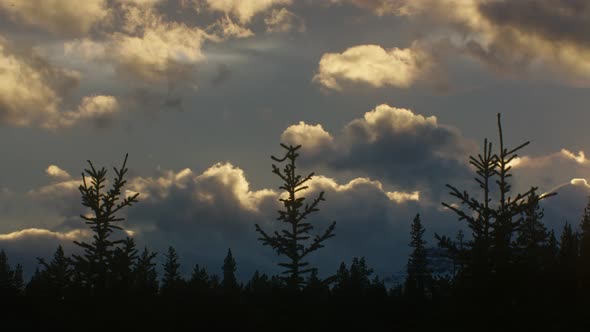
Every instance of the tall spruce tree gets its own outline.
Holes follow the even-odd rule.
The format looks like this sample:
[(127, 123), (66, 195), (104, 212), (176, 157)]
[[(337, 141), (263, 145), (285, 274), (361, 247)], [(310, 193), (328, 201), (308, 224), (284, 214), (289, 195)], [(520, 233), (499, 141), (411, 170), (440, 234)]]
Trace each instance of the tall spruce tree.
[(114, 287), (123, 292), (127, 292), (131, 290), (133, 284), (134, 274), (134, 267), (136, 264), (138, 258), (137, 254), (138, 254), (134, 240), (127, 236), (121, 246), (116, 248), (113, 254), (111, 267), (112, 271), (112, 282)]
[(296, 194), (309, 188), (305, 184), (313, 177), (314, 173), (304, 176), (297, 174), (296, 165), (296, 160), (299, 156), (298, 151), (302, 145), (295, 146), (280, 144), (286, 151), (285, 155), (281, 158), (270, 156), (276, 163), (286, 163), (283, 171), (273, 163), (271, 171), (285, 182), (278, 188), (287, 192), (287, 198), (280, 198), (285, 210), (280, 210), (278, 220), (285, 224), (286, 228), (280, 232), (276, 231), (271, 236), (262, 230), (260, 226), (256, 223), (256, 230), (262, 236), (258, 239), (265, 245), (271, 246), (280, 255), (286, 256), (289, 260), (278, 265), (285, 268), (283, 279), (292, 290), (299, 290), (305, 284), (304, 275), (314, 271), (304, 259), (311, 253), (323, 247), (323, 242), (329, 238), (334, 236), (335, 222), (330, 225), (325, 232), (311, 239), (310, 232), (315, 228), (307, 219), (310, 215), (318, 210), (319, 203), (325, 200), (323, 191), (309, 203), (303, 203), (307, 199)]
[(73, 273), (69, 258), (66, 257), (62, 246), (59, 244), (50, 263), (46, 263), (42, 258), (38, 258), (39, 264), (43, 266), (44, 270), (40, 273), (39, 277), (43, 280), (43, 285), (47, 288), (44, 293), (49, 294), (58, 298), (64, 298), (71, 286)]
[(0, 295), (6, 296), (10, 296), (19, 295), (23, 289), (23, 285), (22, 266), (19, 264), (16, 265), (15, 269), (12, 269), (9, 264), (7, 255), (3, 249), (0, 252)]
[(581, 290), (584, 294), (583, 298), (590, 299), (590, 198), (585, 208), (583, 216), (580, 224), (579, 243), (578, 283)]
[[(503, 294), (510, 298), (512, 292), (509, 281), (514, 272), (513, 270), (515, 259), (514, 237), (522, 222), (522, 214), (527, 209), (529, 196), (536, 191), (537, 187), (531, 187), (528, 191), (512, 195), (510, 183), (512, 164), (521, 149), (528, 145), (528, 141), (513, 148), (506, 148), (504, 140), (500, 114), (498, 114), (497, 121), (499, 137), (499, 147), (497, 152), (493, 153), (492, 143), (485, 139), (482, 152), (476, 156), (470, 156), (469, 162), (476, 170), (476, 181), (482, 191), (481, 197), (462, 191), (451, 185), (447, 184), (450, 191), (450, 195), (458, 199), (458, 204), (441, 203), (447, 208), (455, 212), (460, 220), (465, 220), (472, 232), (472, 239), (466, 244), (464, 252), (459, 255), (465, 257), (464, 271), (461, 271), (462, 283), (494, 295)], [(541, 195), (538, 199), (544, 199), (554, 194)], [(490, 281), (495, 285), (492, 289)], [(461, 209), (464, 205), (467, 209)], [(474, 291), (469, 293), (475, 295)]]
[(407, 266), (406, 293), (410, 296), (423, 297), (432, 278), (428, 265), (426, 250), (425, 246), (426, 242), (423, 238), (425, 231), (425, 229), (422, 224), (419, 213), (417, 214), (412, 222), (410, 234), (411, 234), (411, 240), (409, 246), (413, 248), (413, 250), (408, 260)]
[(157, 255), (155, 252), (150, 252), (146, 246), (137, 259), (133, 271), (133, 288), (134, 292), (145, 295), (152, 295), (157, 293), (159, 287), (158, 286), (157, 272), (155, 268), (157, 263), (153, 262)]
[(128, 170), (126, 166), (128, 155), (126, 155), (121, 168), (114, 168), (115, 176), (112, 186), (109, 190), (105, 190), (107, 170), (103, 167), (97, 170), (89, 159), (88, 163), (90, 168), (85, 170), (86, 174), (82, 173), (83, 184), (78, 187), (82, 198), (82, 205), (90, 209), (92, 215), (79, 215), (94, 233), (92, 243), (74, 241), (74, 243), (84, 249), (84, 255), (72, 255), (75, 268), (78, 275), (78, 280), (83, 286), (98, 290), (107, 288), (109, 279), (112, 260), (116, 246), (124, 241), (120, 240), (112, 240), (113, 231), (122, 229), (118, 224), (126, 219), (118, 216), (122, 209), (137, 202), (138, 193), (131, 196), (125, 197), (121, 200), (122, 190), (127, 181), (124, 178)]
[(183, 280), (180, 274), (180, 266), (178, 254), (177, 254), (175, 249), (171, 246), (169, 246), (167, 254), (165, 256), (166, 260), (163, 266), (164, 272), (161, 289), (163, 293), (170, 293), (178, 291), (182, 287)]
[(224, 260), (222, 268), (223, 275), (222, 286), (225, 292), (229, 292), (236, 291), (239, 287), (235, 276), (236, 268), (236, 261), (233, 257), (231, 250), (232, 249), (228, 249), (228, 252)]

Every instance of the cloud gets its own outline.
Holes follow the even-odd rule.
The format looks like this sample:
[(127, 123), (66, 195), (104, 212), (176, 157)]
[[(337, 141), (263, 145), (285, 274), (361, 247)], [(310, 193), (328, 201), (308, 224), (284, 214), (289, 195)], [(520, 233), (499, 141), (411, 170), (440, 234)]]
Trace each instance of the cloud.
[(267, 33), (287, 33), (292, 31), (303, 32), (307, 29), (302, 18), (285, 8), (280, 9), (273, 9), (268, 17), (264, 19), (265, 24)]
[(242, 23), (249, 23), (256, 14), (263, 12), (277, 5), (290, 5), (293, 0), (206, 0), (209, 10), (221, 12), (232, 15), (237, 18)]
[(532, 0), (518, 1), (496, 0), (467, 0), (463, 1), (447, 0), (380, 0), (371, 2), (350, 1), (355, 5), (367, 8), (379, 15), (388, 14), (406, 16), (421, 22), (422, 26), (429, 26), (436, 36), (449, 40), (456, 48), (458, 52), (475, 57), (495, 71), (512, 75), (529, 71), (538, 74), (545, 74), (549, 69), (551, 79), (555, 78), (554, 74), (558, 74), (562, 81), (569, 84), (585, 86), (590, 85), (590, 35), (586, 32), (590, 26), (590, 5), (583, 1), (560, 0), (556, 1)]
[(337, 90), (343, 90), (346, 84), (364, 84), (378, 88), (386, 86), (392, 86), (400, 88), (408, 88), (428, 73), (432, 65), (433, 60), (418, 44), (414, 44), (409, 48), (401, 49), (397, 48), (385, 49), (377, 45), (362, 45), (351, 47), (341, 53), (327, 53), (322, 56), (317, 73), (314, 77), (313, 81), (328, 89)]
[(70, 178), (70, 174), (66, 171), (55, 165), (51, 165), (47, 167), (46, 171), (45, 171), (48, 176), (54, 178), (61, 180), (66, 180)]
[(73, 71), (55, 67), (51, 65), (31, 52), (27, 53), (15, 50), (10, 43), (0, 36), (0, 122), (11, 126), (20, 127), (36, 126), (45, 127), (53, 127), (56, 119), (60, 118), (59, 109), (64, 96), (73, 87), (78, 84), (80, 77), (79, 73)]
[(384, 178), (406, 190), (413, 191), (436, 187), (444, 188), (442, 181), (449, 181), (454, 178), (462, 178), (470, 174), (465, 161), (475, 149), (474, 144), (461, 136), (460, 132), (455, 128), (439, 124), (435, 116), (425, 117), (410, 110), (382, 104), (365, 114), (363, 118), (353, 120), (344, 127), (339, 135), (334, 137), (322, 129), (321, 125), (309, 125), (302, 122), (287, 128), (280, 139), (289, 144), (302, 144), (302, 159), (307, 165), (314, 166), (325, 165), (334, 170), (359, 172), (378, 178)]
[(2, 11), (7, 15), (9, 19), (17, 23), (21, 23), (49, 31), (55, 34), (70, 36), (79, 36), (88, 34), (92, 27), (108, 16), (107, 0), (87, 0), (79, 2), (67, 0), (47, 0), (39, 1), (17, 0), (0, 0), (0, 11)]
[(185, 77), (191, 72), (192, 66), (203, 61), (204, 57), (201, 48), (205, 39), (209, 38), (208, 34), (203, 30), (197, 27), (189, 27), (183, 23), (164, 21), (162, 17), (149, 10), (136, 7), (129, 7), (125, 13), (126, 24), (124, 32), (114, 32), (107, 45), (108, 52), (107, 57), (116, 64), (117, 68), (120, 72), (152, 82), (170, 81)]
[(81, 102), (76, 112), (68, 112), (64, 113), (61, 126), (71, 126), (81, 120), (93, 120), (98, 126), (103, 127), (109, 124), (119, 109), (119, 104), (116, 98), (112, 96), (97, 95), (97, 96), (84, 97)]
[(553, 188), (563, 183), (569, 183), (572, 178), (587, 178), (590, 173), (590, 160), (586, 159), (584, 151), (580, 151), (575, 153), (563, 147), (560, 151), (543, 155), (532, 156), (528, 155), (521, 156), (513, 160), (511, 164), (514, 170), (515, 178), (517, 182), (515, 184), (519, 190), (528, 189), (523, 187), (525, 183), (538, 186), (544, 191), (549, 191)]
[(17, 241), (29, 237), (39, 237), (54, 238), (57, 240), (67, 240), (71, 241), (80, 239), (89, 235), (89, 231), (75, 230), (68, 232), (64, 233), (51, 231), (46, 229), (32, 228), (17, 231), (6, 234), (0, 234), (0, 241)]
[(254, 32), (248, 28), (242, 25), (235, 23), (230, 17), (226, 15), (225, 17), (218, 19), (215, 23), (208, 27), (208, 31), (214, 31), (215, 35), (220, 36), (220, 40), (231, 38), (246, 38), (254, 36)]

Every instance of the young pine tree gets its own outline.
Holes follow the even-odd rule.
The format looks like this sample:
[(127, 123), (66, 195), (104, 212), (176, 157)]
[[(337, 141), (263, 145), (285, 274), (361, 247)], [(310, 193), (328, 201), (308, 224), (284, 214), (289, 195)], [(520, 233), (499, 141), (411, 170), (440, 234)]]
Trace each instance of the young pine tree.
[(123, 178), (127, 172), (126, 164), (128, 155), (126, 154), (122, 167), (114, 170), (116, 176), (110, 189), (105, 191), (107, 169), (103, 168), (97, 170), (89, 159), (90, 168), (85, 170), (86, 174), (82, 173), (83, 184), (79, 188), (82, 198), (82, 205), (90, 209), (91, 215), (80, 215), (94, 233), (92, 243), (74, 241), (74, 243), (84, 249), (84, 255), (73, 255), (73, 262), (76, 270), (78, 281), (85, 287), (97, 290), (107, 289), (111, 271), (111, 265), (115, 249), (123, 240), (112, 240), (113, 231), (122, 229), (118, 224), (126, 219), (118, 216), (122, 209), (137, 202), (138, 193), (121, 200), (122, 190), (127, 181)]
[(112, 282), (114, 287), (120, 291), (127, 292), (131, 290), (133, 283), (134, 276), (133, 270), (138, 258), (137, 254), (138, 254), (134, 240), (127, 236), (121, 247), (116, 248), (113, 254), (111, 270), (112, 270)]
[(583, 218), (580, 224), (579, 244), (578, 283), (580, 289), (584, 294), (583, 298), (590, 299), (590, 198), (584, 210)]
[(166, 260), (163, 266), (164, 268), (164, 272), (161, 289), (163, 293), (173, 293), (178, 291), (182, 286), (183, 280), (180, 274), (180, 267), (179, 258), (174, 248), (170, 246), (166, 255), (165, 254)]
[(200, 267), (199, 264), (196, 264), (193, 270), (189, 283), (191, 288), (194, 292), (201, 293), (208, 291), (209, 287), (209, 276), (205, 267)]
[(311, 214), (319, 210), (317, 205), (324, 200), (324, 191), (309, 203), (305, 203), (306, 197), (297, 196), (299, 192), (308, 188), (305, 184), (313, 177), (314, 173), (304, 176), (297, 174), (296, 161), (299, 155), (297, 151), (302, 147), (280, 144), (286, 151), (283, 158), (270, 157), (277, 162), (286, 164), (283, 170), (273, 164), (273, 173), (280, 177), (285, 183), (279, 187), (286, 192), (287, 197), (280, 199), (284, 206), (284, 210), (280, 210), (278, 220), (285, 224), (285, 228), (280, 233), (276, 231), (270, 236), (256, 224), (256, 230), (262, 236), (258, 239), (265, 245), (269, 245), (280, 255), (285, 255), (289, 260), (278, 265), (284, 268), (283, 279), (291, 290), (300, 290), (305, 281), (303, 276), (313, 271), (304, 259), (311, 253), (323, 247), (323, 242), (329, 238), (334, 236), (335, 222), (330, 225), (324, 233), (311, 239), (310, 232), (315, 228), (307, 219)]
[(232, 255), (231, 249), (228, 249), (228, 253), (224, 260), (224, 263), (222, 267), (223, 277), (222, 283), (221, 283), (223, 290), (227, 292), (231, 292), (236, 291), (239, 287), (235, 276), (236, 268), (236, 262)]
[(156, 264), (154, 261), (157, 255), (155, 252), (150, 252), (146, 246), (137, 259), (134, 267), (133, 268), (133, 289), (135, 293), (146, 295), (155, 295), (158, 291), (158, 281), (157, 277)]
[(432, 279), (430, 269), (429, 271), (425, 245), (426, 245), (426, 241), (422, 239), (425, 232), (425, 229), (422, 224), (419, 213), (417, 214), (414, 219), (411, 226), (411, 240), (409, 246), (413, 248), (413, 250), (408, 260), (407, 267), (406, 290), (406, 294), (412, 297), (423, 297)]
[(17, 264), (14, 270), (9, 265), (7, 256), (4, 250), (0, 250), (0, 295), (5, 296), (11, 296), (18, 295), (22, 292), (23, 288), (23, 284), (22, 267), (20, 264)]
[(39, 264), (43, 266), (44, 270), (40, 273), (39, 278), (43, 279), (43, 284), (46, 288), (45, 293), (61, 299), (66, 296), (71, 286), (73, 273), (72, 267), (69, 259), (65, 255), (64, 251), (61, 245), (59, 244), (50, 263), (46, 263), (42, 258), (38, 258)]
[[(510, 182), (512, 165), (520, 150), (529, 144), (529, 141), (512, 148), (505, 147), (500, 114), (498, 114), (497, 122), (499, 137), (499, 147), (497, 152), (493, 154), (492, 143), (485, 139), (482, 153), (470, 157), (469, 163), (475, 168), (477, 176), (475, 179), (482, 192), (479, 198), (465, 191), (461, 191), (452, 185), (446, 185), (450, 190), (450, 195), (458, 199), (458, 204), (441, 203), (447, 208), (456, 213), (460, 221), (464, 219), (472, 232), (472, 239), (466, 243), (465, 249), (458, 255), (464, 257), (464, 268), (459, 275), (462, 279), (461, 284), (492, 295), (504, 294), (507, 299), (514, 293), (510, 281), (514, 273), (515, 251), (513, 239), (522, 221), (521, 215), (527, 208), (527, 197), (538, 189), (532, 186), (528, 191), (512, 195)], [(539, 199), (546, 198), (554, 194), (544, 194)], [(477, 296), (477, 292), (469, 291), (466, 293)], [(464, 211), (461, 206), (468, 207)]]

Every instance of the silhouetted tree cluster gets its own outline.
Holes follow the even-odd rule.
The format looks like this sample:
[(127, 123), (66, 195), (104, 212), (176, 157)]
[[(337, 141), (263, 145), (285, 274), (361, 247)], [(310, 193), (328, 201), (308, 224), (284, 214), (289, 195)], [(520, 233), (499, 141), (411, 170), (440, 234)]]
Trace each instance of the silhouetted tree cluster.
[[(429, 246), (426, 225), (418, 213), (411, 223), (409, 234), (409, 254), (404, 282), (395, 284), (377, 276), (364, 257), (353, 257), (349, 265), (343, 262), (333, 271), (320, 271), (307, 263), (308, 255), (322, 248), (326, 240), (334, 236), (335, 221), (324, 231), (312, 236), (314, 225), (308, 220), (325, 198), (323, 191), (309, 202), (301, 195), (314, 174), (303, 176), (297, 173), (296, 162), (301, 146), (281, 145), (286, 151), (282, 158), (271, 157), (276, 163), (286, 163), (283, 169), (273, 164), (272, 172), (282, 180), (280, 201), (284, 209), (278, 211), (279, 230), (267, 233), (256, 223), (255, 228), (263, 245), (268, 245), (286, 260), (278, 264), (283, 270), (280, 275), (269, 275), (257, 270), (244, 284), (237, 277), (240, 253), (229, 249), (215, 272), (209, 272), (203, 265), (195, 264), (189, 277), (182, 274), (181, 256), (171, 245), (162, 256), (163, 264), (156, 263), (157, 254), (146, 247), (139, 251), (134, 239), (123, 232), (121, 212), (139, 201), (137, 193), (124, 198), (127, 155), (121, 168), (114, 168), (115, 177), (107, 190), (106, 168), (96, 169), (92, 162), (82, 175), (83, 184), (79, 188), (83, 204), (90, 212), (80, 216), (93, 233), (91, 242), (74, 242), (83, 252), (67, 256), (60, 244), (49, 261), (38, 257), (39, 265), (29, 282), (24, 285), (22, 265), (10, 266), (5, 252), (0, 250), (0, 297), (13, 299), (24, 308), (25, 315), (36, 315), (39, 326), (30, 319), (27, 327), (39, 330), (52, 322), (74, 326), (90, 321), (129, 322), (128, 329), (162, 327), (166, 330), (178, 330), (188, 325), (199, 328), (214, 324), (221, 329), (230, 327), (257, 330), (343, 330), (350, 329), (378, 331), (435, 329), (446, 330), (505, 330), (506, 323), (518, 318), (522, 324), (510, 326), (529, 329), (550, 326), (559, 331), (585, 322), (590, 300), (590, 197), (578, 227), (566, 222), (559, 236), (545, 225), (541, 202), (554, 193), (539, 194), (537, 186), (521, 193), (513, 193), (511, 165), (528, 142), (512, 148), (506, 147), (498, 115), (499, 142), (497, 151), (486, 138), (481, 153), (468, 159), (475, 170), (479, 193), (472, 193), (447, 184), (455, 203), (443, 203), (471, 232), (466, 235), (461, 229), (454, 237), (435, 234), (437, 246)], [(27, 322), (22, 316), (14, 315), (14, 321)], [(446, 262), (441, 269), (437, 262)]]

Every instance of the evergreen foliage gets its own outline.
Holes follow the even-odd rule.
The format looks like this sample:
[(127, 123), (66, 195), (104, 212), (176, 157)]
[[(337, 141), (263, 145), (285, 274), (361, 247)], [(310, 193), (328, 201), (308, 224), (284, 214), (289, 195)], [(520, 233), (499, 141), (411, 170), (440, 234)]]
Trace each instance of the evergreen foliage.
[(118, 224), (126, 219), (118, 216), (122, 209), (137, 202), (138, 193), (121, 200), (122, 190), (127, 181), (124, 178), (128, 170), (126, 166), (128, 155), (126, 155), (121, 168), (114, 168), (115, 176), (112, 186), (109, 190), (105, 190), (107, 170), (103, 167), (97, 170), (89, 159), (88, 161), (89, 167), (82, 175), (83, 184), (79, 188), (82, 199), (82, 205), (90, 209), (91, 215), (79, 215), (94, 233), (92, 243), (74, 241), (74, 243), (84, 249), (84, 255), (72, 255), (77, 275), (77, 280), (82, 286), (99, 291), (108, 288), (110, 280), (111, 266), (116, 247), (124, 240), (112, 240), (113, 231), (122, 229)]
[(158, 253), (148, 251), (148, 247), (144, 247), (144, 249), (136, 260), (135, 266), (133, 268), (133, 288), (136, 293), (147, 295), (153, 295), (157, 293), (159, 288), (156, 268), (156, 264), (154, 261)]
[(411, 226), (411, 241), (409, 245), (413, 250), (409, 257), (407, 265), (406, 294), (413, 297), (423, 297), (431, 280), (431, 271), (429, 271), (425, 245), (426, 245), (426, 241), (422, 239), (425, 232), (425, 229), (422, 224), (419, 213), (417, 214), (414, 219)]
[[(476, 170), (476, 181), (482, 191), (481, 197), (462, 191), (451, 185), (447, 184), (450, 191), (450, 195), (458, 199), (459, 205), (442, 202), (443, 206), (456, 213), (459, 219), (465, 221), (472, 232), (472, 239), (465, 244), (465, 249), (454, 255), (464, 259), (460, 278), (463, 285), (472, 290), (468, 293), (474, 297), (486, 292), (491, 296), (503, 296), (506, 301), (514, 294), (514, 284), (509, 282), (515, 271), (517, 259), (514, 239), (523, 222), (522, 214), (531, 213), (531, 204), (537, 204), (539, 200), (554, 195), (548, 194), (536, 196), (535, 192), (538, 188), (534, 186), (524, 193), (511, 194), (511, 185), (509, 180), (512, 176), (511, 169), (511, 163), (518, 157), (517, 153), (530, 143), (525, 142), (513, 148), (507, 148), (504, 141), (500, 114), (498, 114), (497, 121), (499, 137), (499, 150), (493, 154), (493, 144), (485, 138), (482, 153), (470, 157), (469, 162)], [(457, 247), (446, 239), (447, 248), (451, 251), (456, 251)], [(466, 210), (462, 209), (465, 205)]]
[(265, 245), (269, 245), (280, 255), (288, 256), (289, 261), (278, 264), (285, 269), (283, 279), (291, 289), (300, 290), (305, 283), (303, 275), (310, 273), (314, 269), (309, 267), (309, 263), (304, 260), (309, 254), (323, 247), (323, 242), (329, 238), (334, 236), (335, 222), (330, 225), (325, 232), (311, 239), (310, 233), (315, 227), (306, 219), (313, 213), (319, 211), (318, 204), (325, 200), (323, 191), (309, 203), (304, 203), (306, 198), (298, 196), (298, 192), (308, 189), (305, 184), (313, 178), (314, 172), (304, 177), (296, 172), (296, 160), (299, 156), (298, 151), (302, 145), (295, 146), (280, 144), (286, 151), (284, 157), (280, 158), (270, 156), (273, 160), (279, 163), (285, 162), (286, 164), (283, 170), (274, 164), (272, 166), (274, 173), (285, 182), (279, 187), (287, 193), (287, 198), (280, 198), (285, 210), (280, 210), (278, 220), (285, 224), (286, 228), (280, 232), (276, 231), (271, 236), (262, 230), (260, 226), (256, 224), (256, 230), (262, 236), (258, 239)]
[(171, 293), (176, 292), (182, 287), (183, 280), (180, 274), (180, 267), (179, 258), (177, 254), (175, 249), (170, 245), (167, 252), (165, 255), (166, 260), (164, 264), (163, 263), (164, 272), (161, 289), (163, 293)]
[(44, 267), (44, 271), (36, 273), (37, 280), (42, 284), (44, 289), (42, 293), (59, 298), (65, 297), (71, 287), (73, 271), (69, 258), (65, 256), (64, 250), (60, 244), (54, 254), (53, 258), (49, 264), (45, 262), (42, 258), (38, 258), (39, 264)]
[(236, 262), (232, 255), (231, 249), (228, 249), (228, 253), (224, 260), (224, 263), (222, 267), (223, 279), (221, 284), (225, 292), (229, 292), (237, 290), (239, 288), (238, 283), (235, 276), (236, 268)]

